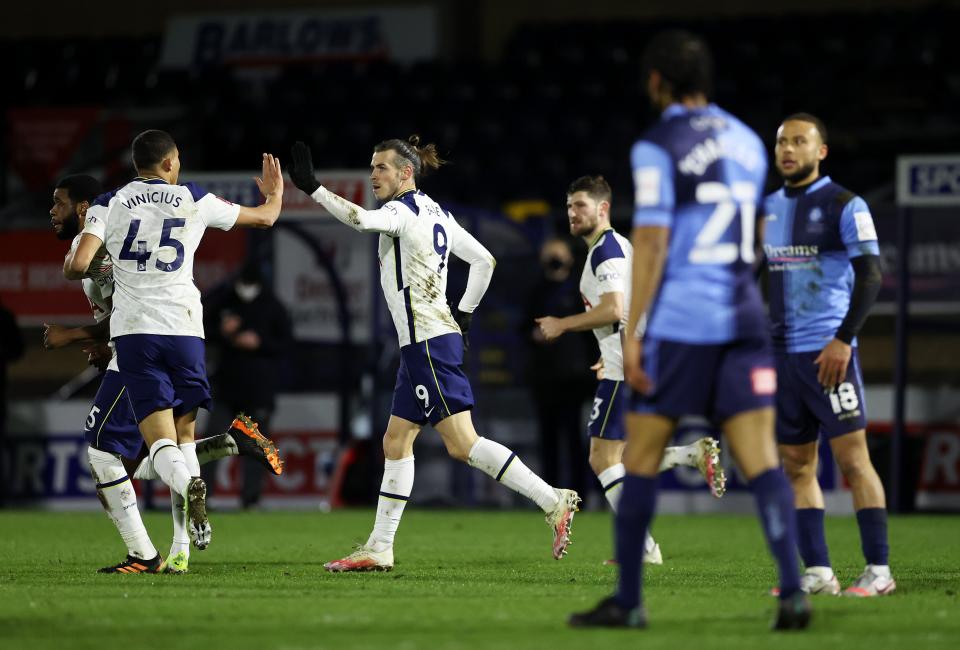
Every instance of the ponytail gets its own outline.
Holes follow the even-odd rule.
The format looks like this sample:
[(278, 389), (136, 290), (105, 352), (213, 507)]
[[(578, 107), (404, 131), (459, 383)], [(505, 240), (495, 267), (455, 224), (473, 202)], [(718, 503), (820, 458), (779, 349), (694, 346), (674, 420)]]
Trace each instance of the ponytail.
[(405, 141), (398, 139), (392, 139), (381, 142), (374, 147), (374, 152), (394, 151), (400, 159), (395, 161), (399, 167), (409, 164), (413, 167), (416, 178), (435, 170), (447, 162), (439, 157), (436, 145), (432, 143), (420, 147), (420, 135), (414, 134)]

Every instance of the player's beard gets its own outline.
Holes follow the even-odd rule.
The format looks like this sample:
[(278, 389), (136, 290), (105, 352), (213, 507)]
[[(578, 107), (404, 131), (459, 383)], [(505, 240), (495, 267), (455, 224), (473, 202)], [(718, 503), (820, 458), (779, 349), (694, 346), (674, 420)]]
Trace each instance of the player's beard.
[(75, 211), (69, 217), (62, 222), (60, 231), (56, 235), (59, 240), (71, 241), (79, 232), (79, 218)]
[(793, 172), (789, 174), (785, 174), (781, 169), (780, 173), (784, 181), (790, 183), (795, 183), (803, 180), (807, 178), (815, 171), (816, 167), (815, 163), (809, 163), (798, 168)]

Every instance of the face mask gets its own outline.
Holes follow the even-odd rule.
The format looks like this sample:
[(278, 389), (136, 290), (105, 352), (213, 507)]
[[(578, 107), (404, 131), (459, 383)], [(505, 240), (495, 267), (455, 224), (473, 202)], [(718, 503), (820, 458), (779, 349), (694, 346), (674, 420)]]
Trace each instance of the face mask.
[(240, 299), (245, 302), (251, 302), (261, 293), (261, 287), (259, 284), (255, 283), (248, 284), (243, 282), (237, 282), (235, 285), (235, 291)]
[(545, 261), (544, 267), (552, 271), (558, 271), (566, 267), (566, 261), (558, 257), (551, 257)]

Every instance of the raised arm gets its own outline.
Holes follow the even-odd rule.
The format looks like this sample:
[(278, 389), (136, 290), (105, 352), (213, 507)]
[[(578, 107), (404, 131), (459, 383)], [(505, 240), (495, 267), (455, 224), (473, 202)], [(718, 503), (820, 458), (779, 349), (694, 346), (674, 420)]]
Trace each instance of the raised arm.
[(284, 183), (279, 159), (270, 154), (264, 153), (262, 163), (262, 176), (253, 178), (265, 199), (264, 203), (255, 207), (240, 206), (239, 213), (235, 223), (236, 226), (266, 229), (272, 227), (279, 217), (281, 211)]
[(298, 141), (291, 148), (293, 164), (289, 170), (292, 182), (344, 224), (360, 232), (379, 232), (394, 236), (400, 235), (403, 227), (402, 217), (394, 206), (387, 205), (377, 210), (367, 210), (331, 192), (316, 181), (311, 152), (305, 143)]

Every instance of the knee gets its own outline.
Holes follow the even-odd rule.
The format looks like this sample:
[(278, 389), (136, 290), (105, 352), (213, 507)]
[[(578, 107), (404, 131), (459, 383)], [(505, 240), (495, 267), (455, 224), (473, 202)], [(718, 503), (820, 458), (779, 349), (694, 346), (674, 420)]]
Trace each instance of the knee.
[(816, 462), (788, 454), (785, 454), (782, 459), (784, 471), (791, 483), (796, 484), (801, 484), (810, 482), (816, 480)]
[(590, 452), (588, 460), (590, 466), (594, 474), (598, 475), (610, 467), (620, 462), (619, 458), (615, 459), (611, 459), (608, 454), (601, 453), (593, 449)]
[(405, 452), (406, 442), (401, 437), (386, 433), (383, 438), (383, 452), (386, 459), (393, 460), (398, 460), (406, 456)]
[(856, 484), (874, 470), (867, 454), (858, 454), (850, 457), (839, 457), (836, 459), (839, 468), (842, 474), (850, 484)]
[(464, 462), (468, 462), (470, 455), (470, 451), (475, 441), (468, 441), (460, 439), (454, 440), (445, 440), (445, 446), (450, 457), (458, 461)]

